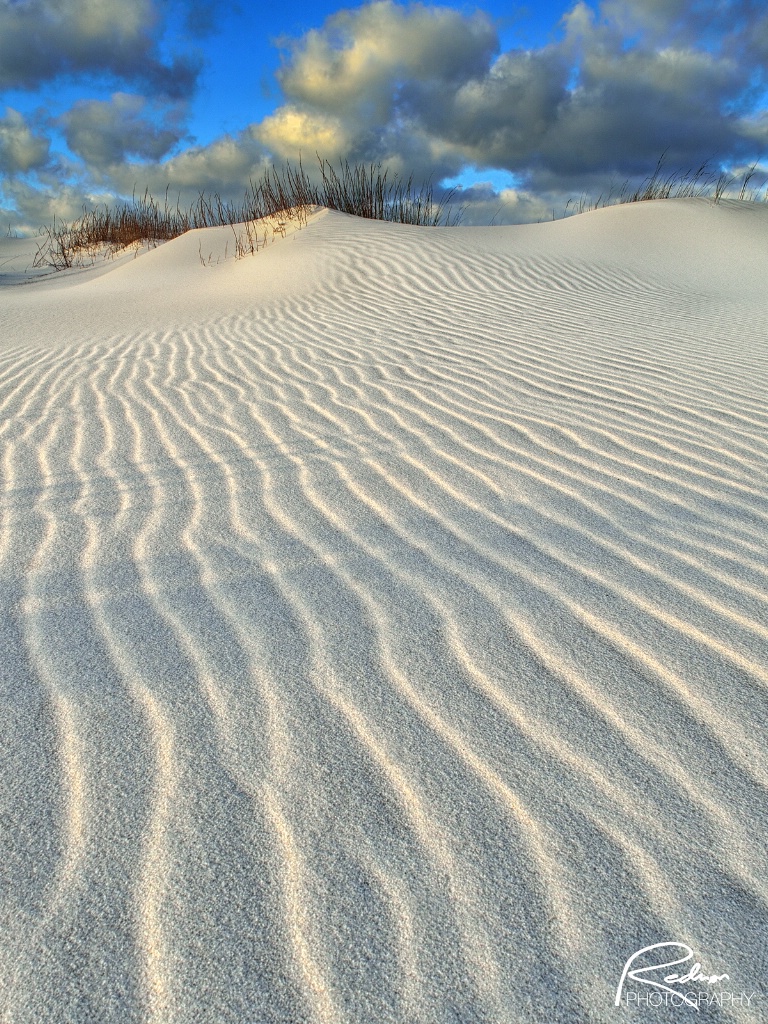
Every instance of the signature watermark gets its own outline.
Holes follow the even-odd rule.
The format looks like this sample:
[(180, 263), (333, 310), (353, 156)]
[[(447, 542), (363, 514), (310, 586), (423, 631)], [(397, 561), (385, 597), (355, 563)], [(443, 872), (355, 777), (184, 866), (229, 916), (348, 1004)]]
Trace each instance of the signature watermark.
[[(698, 1011), (701, 1006), (750, 1006), (757, 993), (735, 992), (723, 990), (722, 983), (731, 979), (727, 973), (708, 973), (702, 969), (702, 963), (696, 961), (691, 947), (684, 943), (670, 941), (652, 944), (633, 953), (625, 963), (616, 992), (615, 1005), (655, 1007), (664, 1006), (688, 1006)], [(669, 970), (688, 965), (684, 970)], [(629, 984), (636, 983), (646, 989)]]

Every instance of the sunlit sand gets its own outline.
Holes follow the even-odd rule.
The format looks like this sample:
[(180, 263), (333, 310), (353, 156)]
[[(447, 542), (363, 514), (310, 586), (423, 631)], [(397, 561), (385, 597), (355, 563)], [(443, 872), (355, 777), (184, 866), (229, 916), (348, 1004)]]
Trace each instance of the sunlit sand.
[[(768, 610), (768, 207), (698, 199), (616, 206), (554, 223), (502, 228), (425, 228), (366, 221), (323, 210), (252, 256), (234, 260), (231, 229), (196, 230), (151, 250), (48, 276), (28, 272), (35, 241), (0, 240), (0, 676), (3, 688), (0, 859), (0, 1005), (6, 1022), (425, 1024), (615, 1021), (618, 974), (633, 950), (670, 939), (687, 943), (743, 991), (759, 991), (765, 980)], [(762, 1021), (766, 1003), (700, 1013), (705, 1020)], [(623, 1020), (656, 1020), (653, 1010), (624, 1008)]]

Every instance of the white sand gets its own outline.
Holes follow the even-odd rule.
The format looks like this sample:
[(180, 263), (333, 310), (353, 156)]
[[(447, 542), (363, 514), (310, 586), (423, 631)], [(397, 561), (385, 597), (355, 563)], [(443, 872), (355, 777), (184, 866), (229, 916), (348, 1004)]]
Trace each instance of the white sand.
[[(562, 222), (511, 228), (424, 230), (318, 213), (305, 229), (240, 262), (223, 258), (231, 231), (194, 232), (142, 256), (21, 284), (33, 245), (13, 238), (0, 242), (1, 756), (0, 1004), (5, 1022), (478, 1024), (680, 1020), (768, 1021), (768, 728), (768, 207), (684, 200), (611, 208)], [(665, 940), (689, 943), (706, 971), (729, 973), (728, 991), (759, 994), (744, 1007), (652, 1010), (612, 1005), (622, 965), (636, 949)]]

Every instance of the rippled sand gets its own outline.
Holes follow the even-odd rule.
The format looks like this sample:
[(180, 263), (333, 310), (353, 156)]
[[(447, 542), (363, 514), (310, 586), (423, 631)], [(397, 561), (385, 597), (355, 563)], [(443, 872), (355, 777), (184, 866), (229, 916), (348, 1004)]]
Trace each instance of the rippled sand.
[[(194, 232), (137, 258), (20, 284), (28, 242), (2, 240), (0, 306), (0, 757), (0, 1007), (7, 1023), (474, 1024), (696, 1020), (768, 1021), (768, 928), (768, 208), (685, 199), (608, 209), (562, 222), (513, 228), (422, 230), (319, 212), (304, 229), (239, 262), (225, 257), (228, 231)], [(706, 969), (730, 974), (729, 991), (758, 993), (749, 1005), (670, 1010), (613, 1006), (621, 969), (634, 950), (670, 939), (689, 944)]]

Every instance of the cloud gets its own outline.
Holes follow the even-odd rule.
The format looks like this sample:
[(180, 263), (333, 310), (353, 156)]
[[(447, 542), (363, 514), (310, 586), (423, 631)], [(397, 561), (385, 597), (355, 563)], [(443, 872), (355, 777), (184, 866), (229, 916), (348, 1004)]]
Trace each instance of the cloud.
[(503, 188), (497, 191), (491, 183), (477, 183), (471, 187), (457, 191), (452, 202), (453, 208), (463, 210), (460, 222), (463, 226), (498, 224), (528, 223), (552, 219), (552, 206), (548, 197), (515, 188)]
[(11, 108), (7, 108), (5, 116), (0, 119), (0, 173), (10, 175), (28, 172), (44, 165), (48, 159), (49, 143), (47, 139), (34, 133), (20, 113)]
[(129, 154), (150, 160), (160, 160), (181, 139), (184, 130), (180, 127), (181, 111), (165, 111), (158, 126), (150, 117), (142, 116), (151, 108), (144, 97), (117, 92), (107, 101), (78, 101), (60, 120), (68, 147), (94, 168), (100, 169), (124, 161)]
[(159, 42), (164, 26), (162, 0), (0, 0), (0, 88), (33, 89), (41, 83), (61, 76), (87, 73), (110, 74), (121, 79), (151, 84), (154, 92), (176, 98), (189, 95), (194, 86), (200, 65), (199, 57), (190, 54), (168, 61), (160, 56)]
[(298, 156), (319, 153), (328, 159), (333, 160), (349, 154), (353, 145), (353, 140), (340, 117), (329, 116), (320, 111), (310, 111), (289, 105), (282, 107), (277, 113), (264, 119), (255, 131), (260, 141), (278, 159), (294, 159)]
[[(299, 40), (283, 41), (287, 56), (277, 77), (287, 102), (255, 130), (264, 144), (286, 159), (318, 149), (324, 156), (397, 160), (399, 148), (410, 146), (406, 137), (411, 126), (403, 122), (409, 95), (430, 90), (450, 95), (468, 79), (485, 73), (498, 47), (498, 36), (489, 17), (481, 12), (466, 16), (453, 9), (415, 4), (402, 7), (386, 0), (351, 10), (343, 10), (329, 18), (321, 29), (310, 31)], [(426, 158), (430, 146), (414, 146), (415, 134), (410, 144), (412, 158), (420, 148)], [(393, 145), (393, 135), (399, 136), (400, 142)]]
[[(497, 28), (487, 15), (448, 8), (383, 0), (335, 13), (319, 27), (294, 40), (282, 40), (283, 62), (278, 75), (283, 101), (268, 117), (211, 143), (168, 156), (181, 139), (180, 104), (162, 114), (163, 90), (152, 103), (122, 91), (107, 101), (86, 100), (72, 108), (62, 122), (70, 148), (82, 159), (79, 172), (84, 188), (97, 186), (125, 194), (147, 185), (160, 194), (167, 185), (193, 198), (202, 188), (237, 197), (268, 162), (299, 158), (311, 171), (315, 151), (330, 160), (378, 161), (414, 179), (456, 177), (466, 168), (508, 171), (517, 185), (503, 193), (469, 190), (464, 194), (474, 212), (503, 206), (498, 221), (534, 219), (583, 191), (600, 192), (612, 179), (638, 181), (650, 172), (663, 151), (670, 169), (694, 169), (709, 158), (714, 166), (752, 162), (768, 145), (768, 16), (750, 0), (605, 0), (593, 7), (579, 0), (567, 11), (551, 41), (541, 47), (500, 50)], [(62, 56), (54, 56), (52, 26), (43, 29), (45, 73), (102, 59), (102, 67), (125, 68), (138, 76), (143, 56), (153, 61), (160, 82), (172, 69), (157, 56), (164, 0), (136, 0), (131, 5), (110, 0), (0, 0), (0, 62), (9, 45), (1, 32), (11, 10), (58, 11)], [(208, 0), (185, 0), (190, 17), (205, 31), (214, 10)], [(102, 14), (84, 32), (84, 11), (98, 8)], [(36, 147), (16, 149), (43, 160), (44, 139)], [(107, 54), (100, 49), (108, 38), (116, 44)]]
[[(643, 173), (667, 149), (669, 162), (695, 166), (708, 158), (739, 159), (747, 156), (764, 133), (763, 123), (751, 107), (765, 82), (765, 69), (751, 54), (768, 31), (748, 3), (695, 0), (607, 0), (596, 10), (578, 1), (563, 18), (561, 38), (537, 49), (513, 49), (500, 55), (496, 31), (487, 16), (413, 4), (405, 7), (386, 1), (335, 14), (322, 26), (287, 46), (287, 58), (278, 76), (287, 102), (253, 130), (264, 145), (285, 158), (321, 146), (324, 153), (405, 164), (408, 159), (417, 172), (455, 173), (463, 166), (502, 168), (552, 186), (589, 180), (597, 172)], [(748, 30), (754, 22), (760, 30), (756, 36)]]
[(50, 183), (45, 187), (36, 186), (25, 180), (17, 178), (4, 181), (0, 190), (0, 223), (12, 225), (15, 229), (25, 234), (34, 235), (41, 225), (52, 223), (53, 219), (70, 221), (82, 215), (84, 205), (96, 205), (110, 198), (104, 193), (83, 189), (76, 185), (56, 184)]
[(450, 94), (431, 83), (414, 85), (404, 93), (404, 111), (410, 122), (419, 125), (432, 137), (454, 147), (462, 154), (464, 162), (515, 169), (543, 146), (558, 124), (567, 95), (568, 65), (562, 54), (551, 47), (536, 51), (514, 51), (503, 54), (482, 75), (468, 79)]
[(740, 34), (757, 19), (756, 5), (750, 0), (603, 0), (599, 9), (603, 22), (612, 26), (625, 37), (642, 37), (643, 42), (659, 48), (671, 44), (693, 46), (718, 46), (726, 39)]
[(719, 59), (707, 53), (669, 48), (660, 51), (621, 53), (599, 50), (585, 54), (577, 83), (559, 103), (550, 124), (533, 149), (516, 150), (506, 154), (510, 162), (532, 160), (550, 172), (571, 175), (612, 166), (636, 174), (666, 150), (669, 162), (683, 167), (720, 155), (740, 155), (753, 144), (745, 134), (739, 117), (725, 109), (728, 100), (734, 101), (745, 84), (741, 70), (729, 59)]
[(249, 130), (234, 136), (225, 136), (206, 146), (190, 147), (179, 155), (158, 161), (126, 160), (83, 175), (77, 181), (72, 165), (52, 163), (32, 182), (17, 177), (0, 180), (0, 223), (10, 223), (22, 232), (33, 234), (40, 225), (50, 223), (55, 215), (58, 220), (70, 220), (81, 215), (83, 207), (113, 203), (121, 197), (144, 193), (145, 187), (162, 202), (167, 189), (169, 201), (185, 207), (197, 202), (201, 190), (211, 196), (217, 192), (224, 200), (242, 201), (250, 178), (257, 179), (271, 163), (271, 159)]
[(449, 87), (483, 72), (498, 46), (497, 35), (488, 17), (481, 13), (465, 16), (450, 8), (428, 7), (418, 4), (402, 7), (386, 0), (352, 10), (341, 11), (329, 18), (322, 30), (312, 30), (300, 40), (289, 44), (290, 57), (277, 76), (284, 92), (291, 100), (334, 114), (387, 116), (396, 102), (399, 83), (419, 80), (440, 82)]
[(240, 4), (231, 0), (183, 0), (185, 28), (194, 36), (201, 38), (209, 36), (216, 31), (222, 19), (229, 14), (238, 14), (242, 13)]
[(178, 155), (162, 161), (147, 164), (131, 160), (111, 168), (100, 180), (119, 193), (129, 195), (137, 184), (142, 192), (146, 186), (158, 196), (169, 186), (173, 194), (180, 193), (184, 202), (194, 201), (202, 190), (241, 200), (251, 178), (259, 176), (263, 168), (272, 162), (251, 131), (247, 130), (235, 136), (225, 136), (206, 146), (191, 147)]

